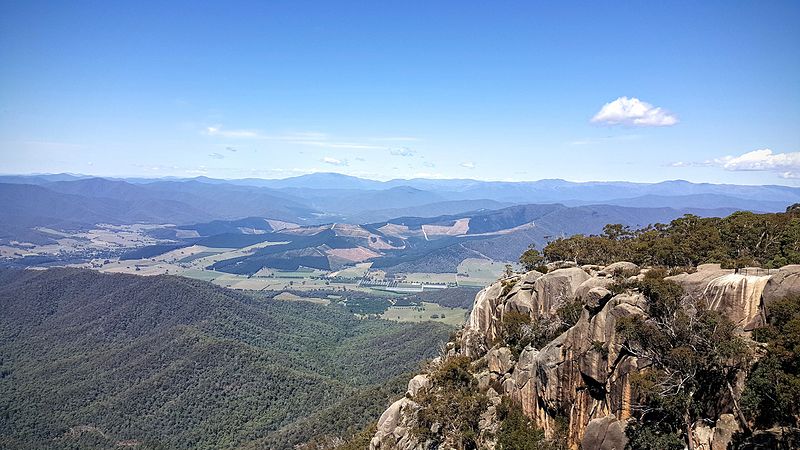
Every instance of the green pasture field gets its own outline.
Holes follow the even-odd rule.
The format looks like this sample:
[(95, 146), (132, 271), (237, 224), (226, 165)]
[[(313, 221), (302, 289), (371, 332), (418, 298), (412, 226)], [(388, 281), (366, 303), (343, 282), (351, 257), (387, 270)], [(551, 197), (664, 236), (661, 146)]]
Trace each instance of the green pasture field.
[[(419, 307), (391, 307), (381, 316), (383, 319), (404, 322), (414, 322), (433, 321), (450, 325), (455, 327), (459, 327), (464, 324), (467, 310), (462, 308), (451, 308), (445, 307), (432, 303), (422, 302), (421, 311)], [(435, 314), (439, 318), (432, 318)], [(444, 318), (440, 317), (444, 314)]]
[(502, 276), (507, 262), (491, 261), (483, 259), (470, 258), (463, 261), (458, 267), (458, 273), (463, 276), (457, 276), (459, 285), (472, 286), (484, 286), (492, 283)]
[(455, 282), (457, 281), (457, 277), (455, 273), (402, 273), (406, 278), (406, 282), (418, 282), (436, 284), (443, 284)]

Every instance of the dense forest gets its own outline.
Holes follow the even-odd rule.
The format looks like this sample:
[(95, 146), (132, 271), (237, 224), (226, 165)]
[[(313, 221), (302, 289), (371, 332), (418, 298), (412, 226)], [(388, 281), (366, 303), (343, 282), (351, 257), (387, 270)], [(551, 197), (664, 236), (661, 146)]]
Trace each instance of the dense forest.
[(618, 224), (605, 225), (602, 235), (578, 235), (557, 238), (546, 245), (541, 253), (532, 247), (522, 255), (520, 261), (528, 270), (547, 262), (564, 260), (575, 261), (579, 264), (596, 264), (603, 265), (618, 261), (631, 261), (643, 266), (693, 267), (705, 263), (719, 263), (728, 268), (752, 266), (771, 268), (800, 263), (800, 205), (793, 205), (784, 213), (757, 214), (752, 212), (740, 211), (723, 218), (702, 218), (692, 215), (686, 215), (667, 224), (655, 224), (639, 229), (634, 229)]
[(401, 324), (378, 320), (360, 320), (340, 309), (305, 303), (257, 299), (204, 282), (169, 276), (146, 277), (101, 274), (79, 269), (52, 269), (44, 271), (0, 270), (0, 448), (107, 448), (136, 443), (141, 448), (290, 448), (320, 435), (348, 437), (377, 418), (389, 399), (403, 392), (405, 375), (436, 350), (435, 342), (446, 340), (449, 328), (435, 323)]

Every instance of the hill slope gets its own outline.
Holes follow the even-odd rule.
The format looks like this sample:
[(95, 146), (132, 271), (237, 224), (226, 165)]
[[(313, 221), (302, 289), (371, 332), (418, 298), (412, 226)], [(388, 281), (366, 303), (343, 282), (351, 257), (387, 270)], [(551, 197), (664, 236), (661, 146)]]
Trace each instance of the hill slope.
[(381, 385), (414, 368), (422, 358), (432, 356), (430, 342), (445, 339), (449, 329), (433, 323), (413, 325), (361, 320), (334, 308), (302, 303), (261, 301), (199, 281), (167, 276), (147, 277), (102, 274), (77, 269), (55, 269), (44, 271), (0, 271), (0, 410), (0, 448), (107, 448), (124, 441), (136, 441), (148, 447), (185, 448), (235, 448), (260, 441), (270, 448), (289, 448), (320, 433), (341, 434), (358, 429), (379, 413), (396, 384)]

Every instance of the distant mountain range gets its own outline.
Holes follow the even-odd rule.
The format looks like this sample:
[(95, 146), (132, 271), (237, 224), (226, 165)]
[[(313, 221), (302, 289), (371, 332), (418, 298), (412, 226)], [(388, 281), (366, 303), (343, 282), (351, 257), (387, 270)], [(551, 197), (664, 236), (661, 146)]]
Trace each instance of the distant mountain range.
[[(292, 178), (273, 180), (258, 179), (220, 180), (203, 177), (188, 179), (111, 179), (65, 174), (0, 176), (0, 240), (47, 240), (33, 228), (80, 229), (98, 224), (167, 223), (184, 226), (215, 221), (234, 221), (252, 217), (309, 226), (336, 223), (358, 224), (397, 223), (396, 217), (430, 218), (430, 225), (440, 227), (452, 221), (470, 218), (469, 237), (481, 220), (489, 220), (486, 211), (515, 211), (527, 219), (522, 222), (509, 219), (510, 229), (538, 219), (535, 231), (516, 230), (491, 238), (506, 242), (525, 233), (527, 241), (541, 243), (546, 235), (597, 232), (607, 220), (638, 226), (657, 221), (667, 221), (689, 211), (702, 215), (723, 215), (735, 210), (767, 212), (784, 210), (787, 206), (800, 201), (800, 188), (781, 186), (760, 186), (697, 184), (684, 181), (667, 181), (659, 183), (599, 182), (578, 183), (561, 180), (544, 180), (528, 182), (499, 182), (462, 179), (421, 179), (378, 181), (331, 173), (317, 173)], [(549, 219), (526, 215), (508, 207), (533, 204), (558, 208)], [(462, 244), (478, 252), (473, 242)]]
[[(361, 262), (372, 262), (372, 267), (390, 272), (454, 273), (465, 259), (472, 258), (501, 261), (514, 261), (531, 243), (541, 248), (552, 238), (578, 233), (598, 234), (607, 223), (621, 223), (635, 228), (654, 223), (664, 223), (688, 213), (704, 216), (723, 216), (731, 213), (731, 209), (713, 209), (638, 208), (603, 205), (570, 207), (561, 204), (517, 205), (497, 210), (483, 210), (433, 217), (399, 217), (384, 221), (360, 225), (341, 223), (300, 226), (253, 217), (234, 221), (218, 221), (178, 227), (170, 237), (177, 239), (178, 234), (199, 236), (182, 240), (185, 246), (198, 245), (213, 248), (241, 248), (263, 243), (271, 243), (240, 256), (215, 262), (210, 268), (217, 271), (251, 276), (265, 267), (294, 271), (302, 266), (325, 270), (335, 270)], [(134, 250), (126, 259), (140, 258), (149, 251)], [(153, 254), (175, 249), (154, 245)]]

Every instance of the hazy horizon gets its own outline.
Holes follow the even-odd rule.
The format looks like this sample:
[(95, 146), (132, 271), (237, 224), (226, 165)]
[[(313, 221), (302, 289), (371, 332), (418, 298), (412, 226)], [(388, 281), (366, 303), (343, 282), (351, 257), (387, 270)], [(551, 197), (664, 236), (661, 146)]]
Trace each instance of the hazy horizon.
[(697, 182), (679, 178), (650, 181), (610, 180), (579, 180), (559, 178), (545, 178), (522, 180), (483, 179), (466, 177), (450, 178), (422, 177), (372, 178), (361, 176), (349, 175), (344, 173), (327, 171), (319, 171), (293, 175), (279, 176), (270, 178), (264, 177), (252, 177), (230, 178), (216, 177), (205, 175), (174, 176), (170, 175), (156, 176), (121, 176), (84, 173), (58, 172), (59, 173), (48, 172), (10, 173), (0, 172), (0, 177), (27, 177), (64, 175), (82, 178), (101, 178), (113, 180), (187, 180), (206, 179), (222, 181), (268, 180), (285, 180), (312, 175), (336, 175), (370, 181), (380, 182), (421, 180), (444, 181), (470, 181), (490, 183), (533, 183), (545, 181), (560, 181), (579, 184), (604, 183), (610, 184), (619, 183), (644, 184), (644, 185), (674, 182), (684, 182), (694, 184), (734, 185), (749, 186), (764, 186), (771, 185), (791, 187), (798, 187), (797, 185), (776, 183), (755, 183)]

